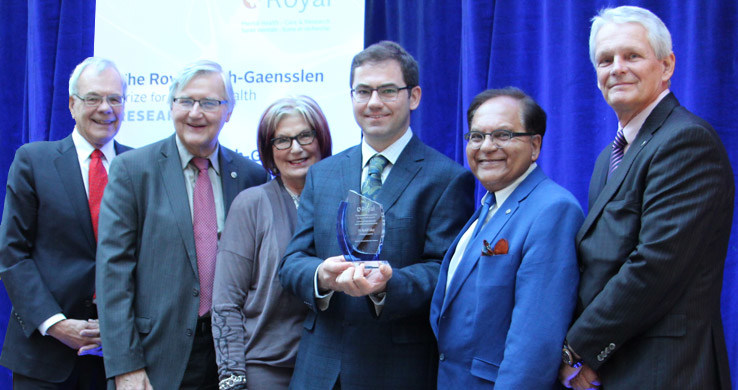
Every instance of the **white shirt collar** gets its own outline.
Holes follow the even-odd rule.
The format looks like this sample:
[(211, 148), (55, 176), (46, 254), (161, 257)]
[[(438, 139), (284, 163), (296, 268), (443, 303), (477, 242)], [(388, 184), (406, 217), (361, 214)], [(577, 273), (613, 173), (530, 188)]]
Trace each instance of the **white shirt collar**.
[[(512, 183), (506, 187), (498, 191), (494, 191), (495, 197), (495, 201), (496, 207), (500, 207), (519, 185), (537, 166), (535, 162), (530, 165), (528, 169)], [(484, 204), (484, 199), (490, 194), (488, 193), (482, 198), (481, 203)]]
[[(189, 163), (193, 157), (196, 157), (191, 153), (190, 153), (181, 141), (178, 135), (175, 134), (176, 143), (180, 158), (182, 169), (186, 169)], [(219, 159), (217, 158), (219, 149), (219, 143), (218, 143), (213, 153), (212, 153), (207, 157), (210, 161), (211, 165), (216, 173), (220, 175), (219, 164)]]
[(405, 133), (397, 140), (381, 152), (375, 150), (362, 138), (361, 146), (362, 152), (362, 167), (366, 166), (370, 158), (376, 154), (379, 153), (386, 158), (390, 164), (394, 165), (402, 152), (412, 138), (413, 134), (411, 129), (409, 126)]
[[(72, 140), (76, 150), (80, 163), (90, 158), (91, 153), (97, 149), (86, 140), (75, 126), (75, 127), (72, 133)], [(100, 149), (104, 156), (106, 161), (110, 162), (114, 158), (116, 154), (114, 146), (114, 142), (112, 139), (103, 145)]]

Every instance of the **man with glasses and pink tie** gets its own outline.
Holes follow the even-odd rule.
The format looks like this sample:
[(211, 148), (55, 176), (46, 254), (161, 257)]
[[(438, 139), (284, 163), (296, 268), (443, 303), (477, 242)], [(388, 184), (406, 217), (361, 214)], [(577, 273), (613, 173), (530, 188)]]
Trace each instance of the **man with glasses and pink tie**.
[(219, 144), (218, 135), (232, 113), (235, 101), (230, 80), (217, 62), (199, 61), (186, 67), (171, 85), (169, 99), (175, 135), (137, 150), (127, 158), (119, 159), (111, 166), (109, 183), (100, 210), (100, 243), (97, 254), (97, 289), (106, 373), (117, 389), (147, 388), (166, 389), (208, 389), (217, 387), (218, 379), (210, 320), (210, 313), (218, 238), (231, 203), (240, 190), (264, 183), (268, 177), (261, 167)]
[(110, 60), (90, 56), (73, 70), (69, 83), (69, 109), (76, 123), (71, 135), (59, 141), (30, 143), (19, 148), (9, 171), (3, 219), (0, 228), (0, 276), (13, 305), (0, 363), (13, 371), (13, 388), (18, 389), (57, 388), (62, 389), (102, 389), (106, 385), (102, 357), (87, 355), (101, 345), (94, 300), (95, 260), (100, 202), (107, 182), (107, 171), (115, 156), (129, 149), (113, 140), (123, 119), (126, 85), (115, 65)]

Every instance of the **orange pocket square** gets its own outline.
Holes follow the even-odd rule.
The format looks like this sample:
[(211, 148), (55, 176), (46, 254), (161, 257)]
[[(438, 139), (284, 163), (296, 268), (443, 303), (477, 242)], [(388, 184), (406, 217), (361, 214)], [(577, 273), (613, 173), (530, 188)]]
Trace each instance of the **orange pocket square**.
[(484, 249), (482, 251), (482, 256), (486, 256), (503, 255), (508, 253), (509, 248), (508, 241), (503, 238), (498, 241), (492, 249), (488, 241), (483, 240)]

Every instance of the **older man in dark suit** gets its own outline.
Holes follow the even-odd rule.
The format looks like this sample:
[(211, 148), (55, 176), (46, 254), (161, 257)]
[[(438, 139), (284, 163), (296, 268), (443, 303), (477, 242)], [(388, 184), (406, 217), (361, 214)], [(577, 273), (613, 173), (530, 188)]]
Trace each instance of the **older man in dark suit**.
[[(429, 389), (435, 386), (437, 358), (436, 346), (428, 321), (430, 302), (438, 277), (440, 262), (451, 241), (473, 211), (473, 176), (459, 165), (422, 143), (409, 128), (411, 111), (417, 108), (421, 97), (417, 64), (410, 54), (395, 43), (385, 41), (371, 46), (355, 56), (351, 68), (351, 87), (354, 115), (363, 133), (363, 143), (311, 166), (301, 198), (296, 234), (287, 249), (280, 272), (280, 278), (286, 289), (301, 298), (310, 308), (301, 341), (291, 387), (297, 389)], [(351, 190), (373, 197), (382, 205), (386, 214), (386, 230), (379, 258), (389, 263), (371, 271), (344, 259), (336, 237), (336, 223), (339, 204)]]
[(669, 31), (658, 17), (643, 8), (625, 6), (601, 11), (593, 20), (590, 38), (590, 54), (604, 98), (617, 114), (619, 127), (615, 141), (601, 153), (596, 163), (590, 186), (588, 215), (576, 238), (582, 271), (576, 319), (567, 334), (560, 377), (566, 386), (575, 388), (636, 389), (730, 389), (728, 362), (720, 311), (720, 298), (724, 264), (731, 225), (734, 193), (733, 176), (725, 149), (710, 125), (681, 106), (668, 87), (675, 63)]
[(107, 178), (107, 169), (116, 155), (130, 149), (112, 140), (119, 130), (123, 116), (126, 85), (114, 64), (106, 59), (89, 57), (77, 66), (69, 79), (69, 109), (76, 123), (72, 134), (62, 140), (51, 142), (36, 142), (22, 146), (17, 152), (9, 172), (3, 219), (0, 228), (0, 275), (13, 305), (0, 363), (13, 371), (13, 388), (18, 389), (58, 388), (63, 389), (104, 388), (105, 382), (102, 359), (97, 356), (78, 356), (100, 345), (96, 310), (93, 301), (99, 206)]
[(261, 167), (218, 143), (218, 136), (223, 126), (230, 118), (235, 102), (230, 80), (217, 63), (201, 60), (185, 68), (171, 86), (169, 98), (175, 130), (172, 136), (137, 150), (127, 158), (117, 160), (111, 167), (110, 181), (102, 204), (100, 220), (101, 231), (97, 257), (97, 287), (107, 376), (114, 379), (116, 389), (150, 388), (163, 389), (211, 389), (217, 387), (218, 381), (210, 322), (211, 297), (218, 237), (231, 202), (241, 190), (265, 182), (266, 176)]

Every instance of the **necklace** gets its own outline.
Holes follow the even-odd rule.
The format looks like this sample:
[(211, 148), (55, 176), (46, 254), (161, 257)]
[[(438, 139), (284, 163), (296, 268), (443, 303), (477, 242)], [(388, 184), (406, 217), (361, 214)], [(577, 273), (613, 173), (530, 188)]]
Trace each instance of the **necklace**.
[(285, 186), (285, 188), (288, 193), (292, 199), (294, 203), (296, 208), (299, 208), (299, 195), (296, 195)]

